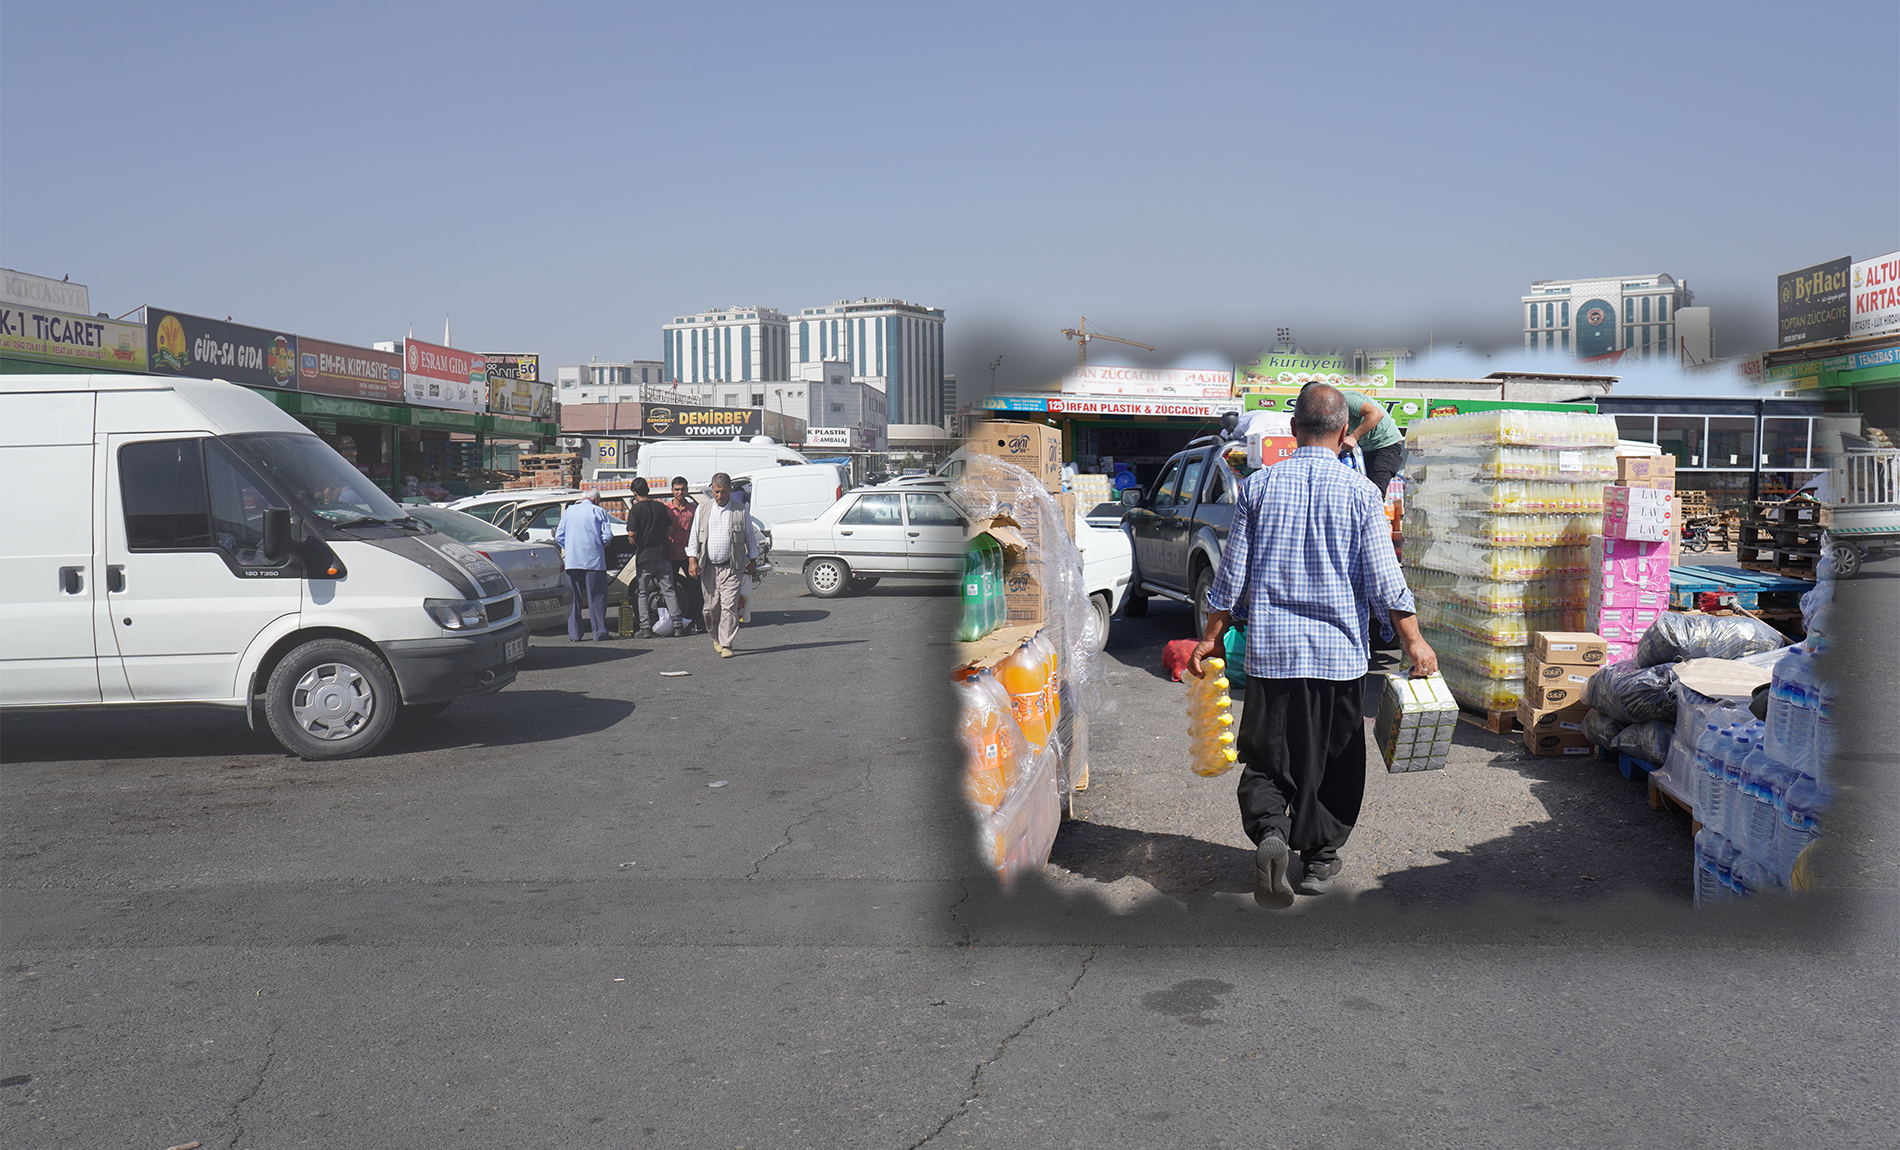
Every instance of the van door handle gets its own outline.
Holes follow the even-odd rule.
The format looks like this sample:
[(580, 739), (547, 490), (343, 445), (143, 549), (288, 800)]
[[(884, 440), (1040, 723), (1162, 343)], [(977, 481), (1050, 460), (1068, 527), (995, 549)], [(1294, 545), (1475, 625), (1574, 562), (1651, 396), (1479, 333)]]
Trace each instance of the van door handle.
[(109, 592), (116, 593), (125, 591), (124, 565), (108, 565), (107, 570), (107, 587)]
[(83, 566), (67, 566), (59, 568), (58, 573), (60, 591), (65, 594), (74, 595), (80, 594), (84, 589)]

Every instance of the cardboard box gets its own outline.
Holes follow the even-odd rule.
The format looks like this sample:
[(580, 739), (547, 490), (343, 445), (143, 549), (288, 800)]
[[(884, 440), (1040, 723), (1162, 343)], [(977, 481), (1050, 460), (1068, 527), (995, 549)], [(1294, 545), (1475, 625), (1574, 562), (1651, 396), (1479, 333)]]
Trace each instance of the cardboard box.
[(1528, 700), (1521, 700), (1517, 710), (1518, 722), (1525, 732), (1544, 732), (1561, 730), (1582, 732), (1584, 719), (1590, 710), (1580, 701), (1554, 709), (1542, 710), (1532, 707)]
[(1006, 624), (1010, 626), (1041, 626), (1047, 617), (1047, 592), (1040, 565), (1018, 557), (1006, 559), (1004, 578), (1004, 594), (1007, 611)]
[(1061, 511), (1062, 522), (1071, 542), (1075, 540), (1077, 507), (1078, 503), (1077, 496), (1073, 493), (1064, 492), (1054, 496)]
[(1039, 480), (1050, 493), (1060, 493), (1062, 460), (1061, 432), (1047, 424), (987, 421), (972, 426), (965, 440), (965, 447), (970, 452), (995, 456), (1021, 467)]
[[(1528, 656), (1525, 662), (1525, 676), (1527, 683), (1535, 681), (1549, 685), (1569, 685), (1580, 688), (1601, 669), (1601, 665), (1587, 665), (1556, 663), (1547, 664)], [(1605, 645), (1599, 639), (1597, 647), (1601, 648)]]
[(1558, 678), (1548, 679), (1541, 677), (1543, 665), (1527, 660), (1525, 688), (1519, 704), (1529, 703), (1533, 709), (1541, 711), (1562, 709), (1579, 703), (1584, 698), (1584, 689), (1588, 681), (1590, 668), (1567, 665), (1555, 665), (1551, 668), (1560, 672)]
[(1527, 727), (1522, 736), (1524, 744), (1534, 755), (1555, 757), (1588, 756), (1594, 753), (1594, 749), (1584, 737), (1581, 730), (1533, 730)]
[(1594, 667), (1603, 663), (1605, 651), (1601, 637), (1593, 633), (1575, 632), (1539, 631), (1531, 633), (1530, 657), (1543, 664), (1570, 664)]
[(1604, 488), (1603, 533), (1605, 537), (1627, 540), (1666, 542), (1672, 540), (1679, 522), (1673, 492), (1611, 484)]
[(1589, 584), (1592, 588), (1603, 590), (1631, 589), (1666, 593), (1669, 588), (1671, 545), (1668, 541), (1639, 541), (1592, 535), (1589, 546), (1590, 556)]
[(1617, 462), (1619, 484), (1630, 486), (1640, 486), (1657, 479), (1667, 479), (1673, 483), (1676, 472), (1676, 458), (1669, 454), (1652, 456), (1618, 457)]
[(1646, 479), (1634, 480), (1627, 480), (1623, 485), (1629, 487), (1672, 492), (1676, 491), (1676, 480), (1674, 476), (1657, 476)]
[(1625, 608), (1642, 608), (1660, 611), (1669, 608), (1669, 596), (1666, 590), (1654, 590), (1639, 585), (1625, 584), (1617, 587), (1603, 588), (1592, 585), (1587, 595), (1587, 608), (1593, 615), (1605, 610)]
[(1373, 734), (1391, 773), (1441, 769), (1446, 765), (1459, 708), (1441, 676), (1414, 678), (1401, 674), (1387, 675)]

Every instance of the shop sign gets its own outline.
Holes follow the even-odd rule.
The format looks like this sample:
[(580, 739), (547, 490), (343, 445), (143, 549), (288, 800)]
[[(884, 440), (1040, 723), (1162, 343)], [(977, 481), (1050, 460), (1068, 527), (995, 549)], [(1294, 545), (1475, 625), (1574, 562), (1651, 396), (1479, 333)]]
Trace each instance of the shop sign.
[(531, 382), (539, 381), (539, 354), (527, 353), (491, 353), (484, 356), (488, 373), (492, 377), (526, 380)]
[(0, 268), (0, 303), (21, 308), (30, 312), (41, 311), (90, 316), (92, 311), (87, 286)]
[(1084, 365), (1062, 378), (1061, 389), (1065, 394), (1102, 395), (1123, 395), (1184, 398), (1226, 398), (1232, 395), (1233, 372), (1229, 370), (1185, 369), (1153, 369)]
[(398, 354), (298, 337), (298, 386), (300, 391), (385, 403), (401, 403), (403, 399), (402, 359)]
[(0, 307), (0, 355), (43, 363), (127, 372), (144, 372), (147, 364), (146, 343), (143, 325), (33, 308)]
[(1843, 338), (1849, 334), (1851, 306), (1851, 259), (1845, 257), (1779, 276), (1777, 282), (1777, 347), (1784, 347)]
[(1144, 399), (1132, 397), (1052, 396), (1045, 400), (1049, 414), (1092, 415), (1121, 415), (1215, 419), (1228, 412), (1239, 412), (1242, 406), (1239, 400)]
[(1769, 368), (1766, 374), (1769, 382), (1798, 390), (1814, 390), (1822, 385), (1825, 362), (1816, 360), (1801, 363), (1777, 365)]
[(595, 461), (598, 467), (617, 468), (620, 464), (620, 441), (603, 439), (596, 442)]
[(1351, 373), (1348, 358), (1340, 353), (1315, 354), (1295, 351), (1273, 350), (1247, 360), (1235, 368), (1235, 380), (1242, 390), (1266, 386), (1297, 386), (1312, 382), (1322, 382), (1338, 387), (1359, 390), (1366, 388), (1385, 388), (1395, 386), (1395, 360), (1375, 356), (1368, 360), (1368, 373), (1356, 375)]
[(404, 394), (409, 404), (477, 413), (487, 410), (489, 397), (485, 359), (482, 355), (412, 339), (404, 340)]
[(1900, 331), (1900, 252), (1895, 252), (1873, 259), (1854, 263), (1851, 268), (1851, 285), (1852, 304), (1849, 334), (1854, 337), (1878, 335)]
[(762, 434), (762, 409), (642, 404), (642, 428), (645, 435), (667, 438), (719, 438), (748, 437)]
[(805, 446), (810, 447), (838, 448), (849, 450), (854, 446), (852, 428), (846, 427), (815, 427), (806, 429), (804, 440)]
[[(1382, 406), (1398, 427), (1404, 428), (1415, 419), (1425, 418), (1427, 400), (1417, 396), (1391, 396), (1382, 394), (1368, 397)], [(1300, 388), (1272, 388), (1250, 391), (1243, 396), (1247, 411), (1258, 410), (1292, 412)]]
[(983, 398), (979, 406), (986, 410), (1044, 412), (1048, 410), (1046, 397), (991, 396)]
[(1502, 410), (1550, 411), (1577, 414), (1596, 414), (1599, 406), (1592, 403), (1550, 403), (1507, 400), (1487, 400), (1460, 398), (1431, 398), (1424, 401), (1426, 406), (1426, 418)]
[(495, 375), (491, 372), (487, 377), (488, 393), (488, 411), (494, 414), (545, 422), (554, 419), (553, 385), (529, 380)]
[(290, 389), (296, 388), (297, 360), (297, 337), (293, 334), (203, 318), (147, 306), (147, 370), (154, 374), (219, 379), (248, 386)]

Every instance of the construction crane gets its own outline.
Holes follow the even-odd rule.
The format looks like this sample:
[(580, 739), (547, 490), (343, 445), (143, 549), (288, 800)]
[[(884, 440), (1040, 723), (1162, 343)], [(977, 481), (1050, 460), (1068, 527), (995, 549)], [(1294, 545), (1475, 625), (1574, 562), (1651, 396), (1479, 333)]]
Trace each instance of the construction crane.
[(1078, 340), (1078, 365), (1086, 366), (1087, 346), (1091, 340), (1102, 339), (1142, 348), (1151, 352), (1155, 350), (1152, 346), (1101, 332), (1090, 332), (1086, 330), (1086, 317), (1082, 316), (1077, 328), (1068, 328), (1060, 329), (1067, 339)]

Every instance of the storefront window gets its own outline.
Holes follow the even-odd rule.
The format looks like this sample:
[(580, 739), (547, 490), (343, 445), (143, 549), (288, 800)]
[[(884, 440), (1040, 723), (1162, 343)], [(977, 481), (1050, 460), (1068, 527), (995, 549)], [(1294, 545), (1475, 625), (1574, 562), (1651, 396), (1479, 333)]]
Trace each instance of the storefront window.
[(1619, 415), (1614, 417), (1617, 425), (1619, 439), (1652, 443), (1656, 443), (1655, 432), (1655, 417), (1651, 415)]
[(1762, 466), (1778, 468), (1804, 468), (1808, 466), (1809, 427), (1811, 420), (1807, 418), (1768, 417), (1763, 420), (1762, 435)]
[(1708, 462), (1705, 466), (1720, 468), (1739, 468), (1754, 470), (1755, 422), (1752, 417), (1712, 416), (1708, 420)]
[(1705, 419), (1700, 416), (1659, 416), (1656, 420), (1657, 428), (1655, 442), (1666, 452), (1676, 457), (1678, 467), (1699, 468), (1711, 466), (1704, 453)]

